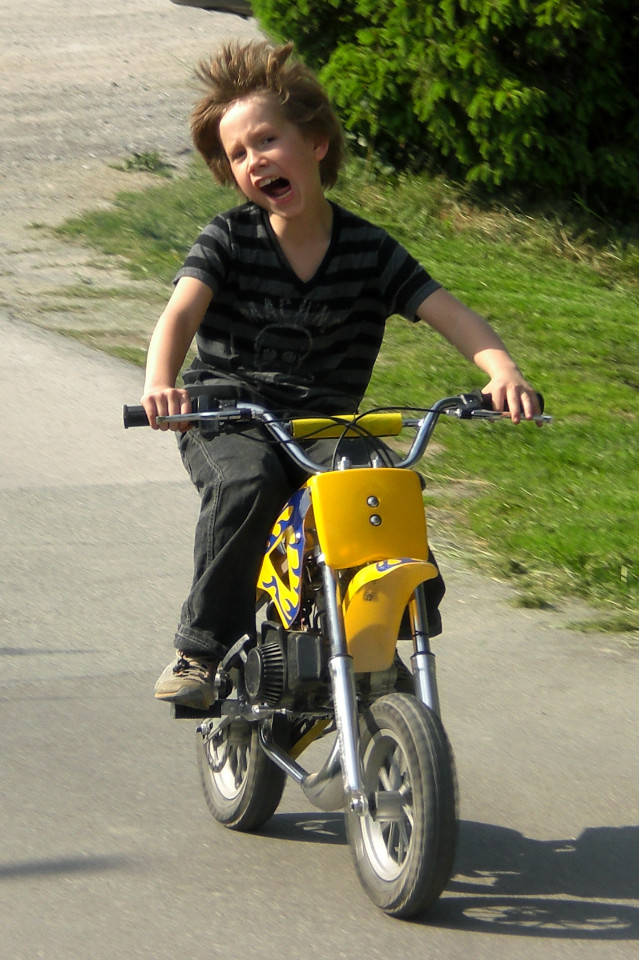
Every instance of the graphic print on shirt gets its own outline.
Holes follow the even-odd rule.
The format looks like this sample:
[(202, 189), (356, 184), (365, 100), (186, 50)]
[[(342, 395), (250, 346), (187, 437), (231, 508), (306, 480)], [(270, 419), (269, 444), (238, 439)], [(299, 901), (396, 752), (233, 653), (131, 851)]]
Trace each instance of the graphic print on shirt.
[(322, 345), (317, 339), (324, 340), (328, 329), (339, 325), (339, 318), (330, 313), (326, 305), (305, 301), (295, 304), (288, 299), (274, 300), (268, 297), (259, 309), (255, 303), (250, 304), (246, 314), (251, 322), (260, 326), (255, 341), (255, 369), (263, 372), (276, 371), (281, 374), (292, 375), (301, 369), (310, 355)]

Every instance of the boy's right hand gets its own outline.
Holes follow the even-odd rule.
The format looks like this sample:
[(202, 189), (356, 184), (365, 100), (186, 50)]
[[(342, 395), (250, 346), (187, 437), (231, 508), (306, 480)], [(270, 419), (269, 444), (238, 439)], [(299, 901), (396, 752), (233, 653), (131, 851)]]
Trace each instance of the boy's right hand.
[(180, 421), (158, 424), (157, 417), (191, 413), (192, 409), (191, 403), (188, 393), (185, 389), (173, 387), (155, 387), (147, 390), (141, 398), (141, 402), (147, 414), (150, 426), (155, 430), (159, 429), (165, 431), (169, 429), (175, 431), (185, 432), (193, 425), (187, 421)]

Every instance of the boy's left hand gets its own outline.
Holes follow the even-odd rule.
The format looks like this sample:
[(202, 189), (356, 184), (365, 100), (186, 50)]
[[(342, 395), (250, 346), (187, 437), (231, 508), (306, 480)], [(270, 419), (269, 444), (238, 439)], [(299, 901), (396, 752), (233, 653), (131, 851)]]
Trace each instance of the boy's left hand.
[[(542, 413), (536, 393), (518, 371), (516, 375), (505, 377), (495, 377), (483, 388), (482, 393), (491, 395), (492, 399), (493, 409), (500, 411), (508, 410), (511, 419), (514, 424), (518, 424), (522, 419), (530, 420)], [(539, 420), (537, 425), (542, 426)]]

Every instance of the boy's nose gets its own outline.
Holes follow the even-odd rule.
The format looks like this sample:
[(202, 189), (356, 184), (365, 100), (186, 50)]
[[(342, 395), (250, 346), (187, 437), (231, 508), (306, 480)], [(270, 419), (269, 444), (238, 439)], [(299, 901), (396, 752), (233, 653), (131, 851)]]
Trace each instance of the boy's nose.
[(264, 165), (265, 159), (261, 151), (259, 150), (251, 150), (248, 157), (249, 163), (249, 169), (252, 170)]

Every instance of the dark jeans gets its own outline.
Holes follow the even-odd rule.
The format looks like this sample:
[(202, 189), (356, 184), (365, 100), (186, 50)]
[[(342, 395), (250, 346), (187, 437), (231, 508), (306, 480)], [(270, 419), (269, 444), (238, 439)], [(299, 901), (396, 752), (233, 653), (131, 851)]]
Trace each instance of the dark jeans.
[[(192, 656), (221, 658), (229, 647), (244, 634), (254, 635), (256, 584), (268, 535), (286, 501), (308, 476), (259, 428), (244, 432), (205, 436), (196, 428), (178, 437), (180, 451), (187, 470), (200, 495), (201, 507), (194, 541), (194, 575), (191, 590), (183, 606), (175, 641), (176, 648)], [(331, 463), (335, 446), (332, 440), (320, 440), (305, 445), (311, 458), (323, 464)], [(349, 456), (356, 463), (365, 461), (363, 441), (352, 439), (340, 444), (340, 453)]]

